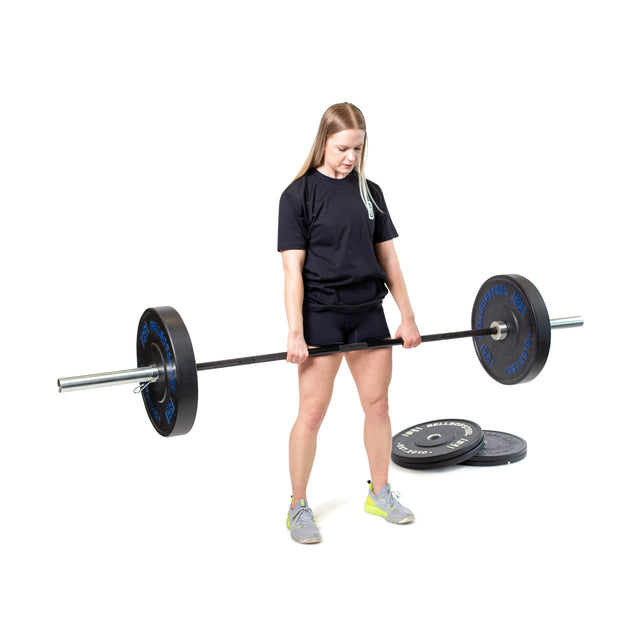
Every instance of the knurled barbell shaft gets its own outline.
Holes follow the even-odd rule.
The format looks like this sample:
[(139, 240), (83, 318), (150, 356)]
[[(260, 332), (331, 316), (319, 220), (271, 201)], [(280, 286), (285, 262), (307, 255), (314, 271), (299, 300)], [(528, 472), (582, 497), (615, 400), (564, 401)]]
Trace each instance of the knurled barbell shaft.
[[(149, 366), (120, 371), (94, 374), (57, 379), (59, 392), (64, 392), (132, 383), (152, 383), (158, 380), (158, 370), (156, 366)], [(394, 339), (345, 344), (314, 348), (309, 350), (309, 356), (319, 356), (337, 353), (402, 345), (404, 341), (400, 338)], [(197, 364), (196, 369), (200, 371), (282, 360), (286, 360), (287, 352), (275, 353), (207, 362)], [(421, 342), (431, 342), (469, 337), (475, 337), (493, 335), (498, 333), (498, 328), (494, 327), (489, 328), (425, 335), (421, 336)], [(580, 315), (550, 320), (551, 329), (580, 327), (585, 323)]]
[[(402, 345), (404, 340), (399, 338), (374, 341), (325, 346), (309, 349), (309, 356), (319, 356), (340, 353)], [(200, 371), (283, 360), (287, 359), (287, 351), (275, 353), (207, 362), (197, 364), (197, 370)], [(492, 328), (461, 331), (457, 332), (426, 335), (421, 336), (421, 342), (431, 342), (443, 340), (490, 335), (497, 331)]]

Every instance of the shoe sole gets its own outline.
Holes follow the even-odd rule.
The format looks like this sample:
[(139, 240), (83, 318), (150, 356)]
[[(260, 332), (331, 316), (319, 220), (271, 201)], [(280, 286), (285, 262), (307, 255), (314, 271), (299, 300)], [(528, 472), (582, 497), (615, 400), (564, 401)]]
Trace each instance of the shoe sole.
[(396, 524), (406, 524), (410, 523), (414, 521), (414, 516), (410, 516), (406, 518), (401, 520), (392, 520), (387, 518), (386, 520), (389, 522)]
[(383, 517), (387, 521), (391, 523), (398, 524), (406, 524), (411, 522), (414, 520), (414, 516), (409, 516), (401, 520), (396, 520), (390, 517), (386, 512), (379, 508), (366, 502), (365, 503), (364, 507), (366, 512), (373, 515), (377, 515)]
[(295, 538), (292, 530), (290, 524), (289, 519), (287, 516), (286, 526), (290, 530), (292, 539), (296, 542), (303, 544), (311, 544), (318, 543), (322, 541), (322, 537), (312, 537), (305, 539), (299, 540)]
[(311, 538), (300, 540), (298, 540), (292, 536), (292, 539), (296, 542), (303, 544), (311, 544), (320, 543), (323, 539), (318, 537), (316, 538)]

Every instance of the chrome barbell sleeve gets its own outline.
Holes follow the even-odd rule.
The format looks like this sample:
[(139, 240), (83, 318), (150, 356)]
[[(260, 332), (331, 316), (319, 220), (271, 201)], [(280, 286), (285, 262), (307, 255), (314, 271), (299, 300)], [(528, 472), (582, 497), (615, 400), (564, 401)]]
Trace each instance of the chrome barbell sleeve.
[(159, 377), (159, 373), (156, 365), (133, 369), (118, 371), (63, 378), (58, 379), (58, 385), (59, 393), (85, 389), (119, 385), (133, 383), (152, 383), (157, 381)]

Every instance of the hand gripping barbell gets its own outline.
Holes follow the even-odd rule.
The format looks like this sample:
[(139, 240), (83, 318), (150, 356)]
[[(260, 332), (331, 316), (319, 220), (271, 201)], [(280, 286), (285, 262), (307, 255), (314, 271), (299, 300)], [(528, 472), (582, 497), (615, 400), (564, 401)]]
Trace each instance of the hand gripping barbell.
[[(141, 392), (148, 416), (156, 430), (163, 436), (184, 435), (193, 427), (197, 410), (198, 390), (197, 371), (208, 370), (287, 359), (287, 353), (283, 352), (200, 363), (196, 363), (192, 344), (185, 325), (177, 311), (171, 307), (148, 308), (140, 318), (137, 334), (137, 368), (113, 372), (57, 379), (60, 392), (131, 383), (137, 383), (136, 391)], [(538, 375), (546, 363), (550, 347), (551, 329), (583, 326), (583, 319), (577, 316), (550, 320), (545, 303), (535, 286), (527, 279), (518, 275), (500, 275), (488, 279), (479, 290), (473, 305), (471, 330), (420, 336), (423, 343), (472, 336), (476, 354), (485, 371), (498, 382), (509, 385), (530, 381)], [(402, 345), (402, 339), (384, 340), (325, 346), (310, 349), (309, 356), (315, 356)]]

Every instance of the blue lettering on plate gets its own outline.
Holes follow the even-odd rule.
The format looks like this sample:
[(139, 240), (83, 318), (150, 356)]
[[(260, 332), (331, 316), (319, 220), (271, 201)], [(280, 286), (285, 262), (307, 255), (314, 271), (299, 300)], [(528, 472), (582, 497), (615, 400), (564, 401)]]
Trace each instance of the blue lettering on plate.
[(513, 375), (517, 373), (524, 365), (529, 356), (531, 350), (533, 345), (532, 334), (528, 334), (528, 336), (523, 345), (523, 350), (521, 355), (519, 359), (514, 363), (506, 368), (503, 372), (507, 375)]
[(526, 306), (524, 298), (520, 292), (516, 289), (512, 295), (511, 300), (514, 304), (516, 310), (522, 317), (527, 310), (527, 306)]
[(170, 425), (173, 417), (174, 417), (176, 409), (175, 405), (172, 397), (169, 402), (165, 411), (165, 416), (167, 420), (167, 421)]
[(142, 344), (143, 347), (146, 347), (146, 345), (149, 335), (149, 328), (146, 322), (145, 322), (142, 328), (140, 335), (140, 340)]
[(494, 363), (494, 359), (492, 354), (490, 350), (485, 343), (480, 343), (478, 347), (479, 354), (486, 364), (485, 365), (485, 369), (490, 369)]
[(145, 396), (145, 400), (148, 408), (153, 415), (156, 424), (161, 424), (161, 417), (155, 407), (150, 395), (148, 388), (146, 388), (144, 392)]
[(483, 316), (487, 304), (494, 296), (501, 295), (507, 295), (506, 285), (497, 285), (487, 290), (484, 296), (478, 306), (476, 320), (476, 329), (483, 329)]

